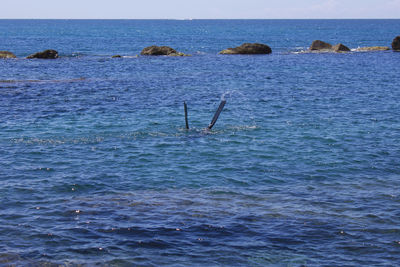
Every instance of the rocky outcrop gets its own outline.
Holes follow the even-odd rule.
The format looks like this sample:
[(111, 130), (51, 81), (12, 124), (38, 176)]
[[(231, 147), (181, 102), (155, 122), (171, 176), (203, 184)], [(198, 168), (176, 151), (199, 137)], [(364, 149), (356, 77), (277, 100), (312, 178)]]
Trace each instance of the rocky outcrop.
[(309, 49), (310, 51), (317, 52), (350, 52), (351, 50), (346, 46), (340, 43), (336, 45), (332, 46), (331, 44), (324, 42), (320, 40), (314, 40)]
[(310, 47), (310, 50), (313, 51), (318, 50), (316, 51), (327, 50), (332, 50), (332, 45), (328, 43), (324, 42), (320, 40), (316, 40), (314, 41), (313, 41)]
[(332, 50), (335, 52), (350, 52), (351, 50), (346, 46), (340, 43), (341, 44), (338, 44), (332, 47)]
[(268, 54), (272, 53), (272, 49), (267, 45), (258, 43), (245, 43), (241, 45), (241, 46), (233, 48), (229, 48), (221, 51), (220, 54), (231, 54), (229, 55), (236, 54)]
[(354, 50), (357, 52), (361, 52), (378, 51), (385, 51), (390, 50), (390, 48), (385, 46), (376, 46), (372, 47), (360, 47)]
[(398, 37), (395, 37), (392, 43), (392, 49), (395, 51), (400, 51), (400, 36), (396, 36)]
[(39, 52), (28, 56), (27, 59), (54, 59), (58, 58), (58, 52), (55, 50), (44, 50), (46, 51)]
[(0, 59), (15, 58), (17, 57), (12, 53), (13, 52), (6, 51), (0, 51)]
[(150, 46), (145, 48), (141, 51), (141, 55), (153, 55), (151, 56), (167, 55), (172, 54), (177, 52), (176, 50), (170, 47), (166, 46)]
[(167, 46), (150, 46), (145, 48), (141, 51), (141, 55), (152, 56), (189, 56), (189, 55), (179, 52), (172, 48)]

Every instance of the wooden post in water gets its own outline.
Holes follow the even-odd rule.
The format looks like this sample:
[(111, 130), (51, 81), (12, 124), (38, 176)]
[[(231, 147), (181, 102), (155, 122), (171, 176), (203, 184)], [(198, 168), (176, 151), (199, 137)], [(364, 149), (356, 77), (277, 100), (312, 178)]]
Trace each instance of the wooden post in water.
[(188, 113), (186, 101), (184, 101), (184, 107), (185, 117), (186, 129), (189, 129), (188, 117)]
[(223, 109), (226, 103), (226, 100), (222, 100), (211, 122), (207, 128), (209, 130), (211, 130), (213, 126), (214, 126), (217, 121), (219, 116)]

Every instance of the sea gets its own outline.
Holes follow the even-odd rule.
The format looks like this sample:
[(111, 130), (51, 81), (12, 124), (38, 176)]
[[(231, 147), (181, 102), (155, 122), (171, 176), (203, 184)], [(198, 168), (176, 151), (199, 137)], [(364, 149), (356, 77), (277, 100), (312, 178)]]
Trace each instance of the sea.
[[(400, 262), (400, 76), (399, 71), (400, 53), (391, 51), (355, 52), (355, 48), (369, 46), (390, 46), (393, 39), (400, 34), (400, 20), (0, 20), (0, 50), (12, 51), (18, 59), (0, 59), (0, 266), (397, 266)], [(238, 46), (243, 43), (262, 43), (271, 46), (272, 55), (219, 55), (220, 50)], [(354, 51), (346, 53), (310, 53), (307, 48), (317, 39), (333, 44), (342, 43)], [(141, 49), (151, 45), (169, 46), (191, 57), (140, 56)], [(61, 56), (56, 60), (25, 59), (29, 54), (54, 48)], [(206, 130), (222, 100), (227, 102), (213, 129)], [(185, 125), (184, 101), (187, 105), (189, 129)]]

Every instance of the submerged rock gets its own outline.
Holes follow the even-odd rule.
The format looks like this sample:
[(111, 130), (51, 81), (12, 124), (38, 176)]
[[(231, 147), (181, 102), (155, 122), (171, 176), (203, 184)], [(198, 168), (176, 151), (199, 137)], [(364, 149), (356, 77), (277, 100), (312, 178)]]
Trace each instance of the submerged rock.
[(390, 48), (385, 46), (374, 46), (372, 47), (360, 47), (356, 49), (355, 50), (355, 51), (360, 52), (378, 51), (385, 51), (390, 50)]
[(177, 57), (184, 56), (190, 56), (192, 55), (181, 53), (183, 52), (175, 52), (177, 53), (172, 53), (167, 56), (179, 56)]
[(15, 58), (16, 58), (15, 54), (11, 53), (13, 52), (5, 51), (0, 51), (0, 59)]
[(316, 40), (314, 41), (313, 41), (310, 47), (310, 50), (332, 50), (332, 45), (328, 43), (324, 42), (320, 40)]
[(54, 59), (58, 58), (58, 52), (55, 50), (44, 50), (46, 51), (38, 52), (36, 53), (28, 56), (27, 59)]
[(141, 51), (141, 55), (160, 56), (164, 55), (165, 56), (190, 56), (181, 52), (178, 52), (174, 49), (170, 47), (166, 46), (150, 46), (145, 48)]
[(392, 43), (392, 49), (395, 51), (400, 51), (400, 36), (396, 36), (398, 37), (395, 37)]
[(245, 43), (240, 46), (233, 48), (229, 48), (221, 51), (219, 54), (268, 54), (272, 53), (272, 52), (271, 48), (267, 45), (258, 43)]
[(350, 52), (351, 50), (346, 46), (340, 43), (332, 47), (332, 50), (335, 52)]

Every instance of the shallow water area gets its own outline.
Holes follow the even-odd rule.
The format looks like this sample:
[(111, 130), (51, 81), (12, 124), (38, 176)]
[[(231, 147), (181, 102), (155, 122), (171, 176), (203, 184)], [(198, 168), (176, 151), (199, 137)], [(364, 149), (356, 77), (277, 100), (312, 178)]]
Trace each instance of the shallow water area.
[[(398, 33), (400, 21), (395, 20), (203, 21), (30, 21), (0, 20), (0, 29), (8, 35), (1, 41), (2, 49), (14, 52), (19, 58), (0, 62), (0, 265), (35, 266), (63, 265), (68, 266), (161, 266), (204, 266), (392, 266), (400, 260), (400, 178), (399, 162), (400, 154), (400, 78), (396, 69), (400, 54), (390, 51), (339, 53), (303, 53), (315, 38), (334, 43), (343, 43), (354, 49), (361, 46), (387, 46)], [(269, 44), (274, 52), (270, 55), (223, 56), (217, 52), (244, 42), (257, 42)], [(153, 44), (166, 45), (193, 56), (189, 57), (137, 57), (143, 47)], [(48, 48), (57, 49), (61, 57), (55, 60), (25, 60), (26, 55)], [(228, 101), (212, 131), (206, 130), (221, 100)], [(188, 103), (189, 130), (185, 129), (183, 101)], [(123, 58), (110, 58), (119, 53)]]

